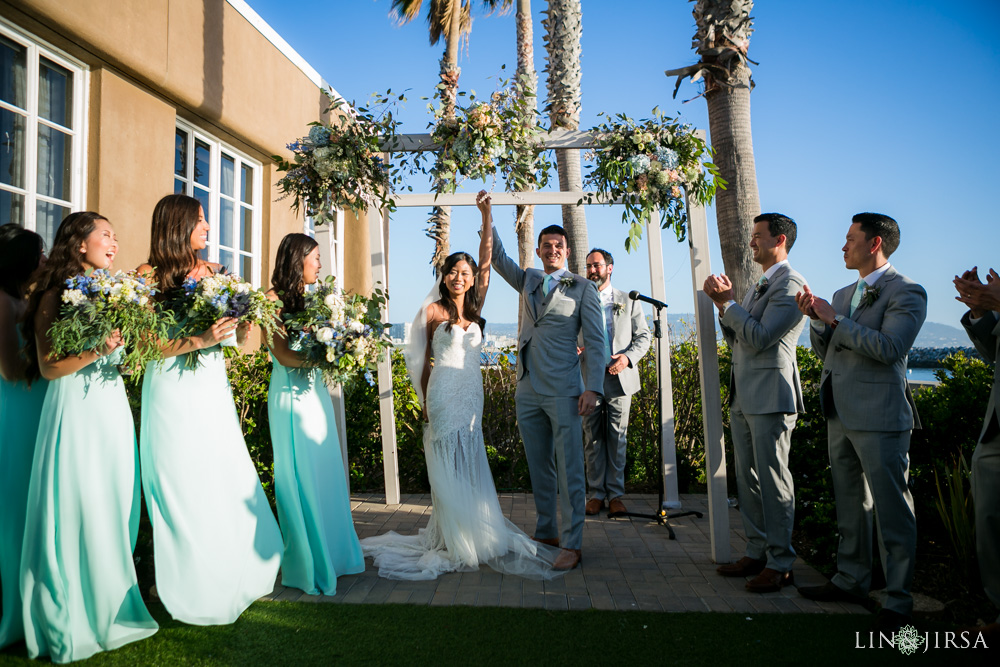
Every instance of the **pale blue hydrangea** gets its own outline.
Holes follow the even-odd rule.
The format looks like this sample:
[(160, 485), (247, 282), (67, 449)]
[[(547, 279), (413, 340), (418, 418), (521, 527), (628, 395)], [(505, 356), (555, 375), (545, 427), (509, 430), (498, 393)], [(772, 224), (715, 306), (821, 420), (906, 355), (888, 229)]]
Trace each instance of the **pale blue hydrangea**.
[(309, 141), (315, 145), (323, 145), (328, 143), (330, 138), (330, 132), (325, 126), (313, 126), (310, 130), (308, 135)]
[(649, 171), (650, 164), (650, 160), (644, 153), (630, 157), (628, 161), (632, 167), (635, 174), (643, 174)]
[(679, 164), (679, 158), (677, 153), (673, 150), (669, 148), (660, 148), (656, 154), (657, 158), (663, 165), (666, 169), (676, 169)]

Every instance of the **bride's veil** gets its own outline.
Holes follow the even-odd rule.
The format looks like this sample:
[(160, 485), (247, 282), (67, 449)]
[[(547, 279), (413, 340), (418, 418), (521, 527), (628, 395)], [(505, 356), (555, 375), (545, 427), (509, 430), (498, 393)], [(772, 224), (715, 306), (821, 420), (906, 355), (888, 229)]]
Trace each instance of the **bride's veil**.
[(434, 285), (422, 303), (411, 324), (409, 341), (404, 352), (407, 370), (420, 404), (423, 408), (425, 398), (422, 391), (421, 382), (426, 364), (426, 350), (428, 342), (427, 319), (428, 306), (440, 298), (440, 290), (441, 278), (439, 274)]

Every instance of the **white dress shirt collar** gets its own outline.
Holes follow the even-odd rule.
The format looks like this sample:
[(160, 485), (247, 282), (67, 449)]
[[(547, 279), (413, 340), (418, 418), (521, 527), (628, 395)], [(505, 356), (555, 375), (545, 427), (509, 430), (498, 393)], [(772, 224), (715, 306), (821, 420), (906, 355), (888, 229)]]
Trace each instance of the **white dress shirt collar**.
[(886, 263), (863, 278), (868, 286), (873, 286), (888, 270), (892, 265), (887, 261)]
[(763, 273), (763, 277), (769, 282), (774, 275), (779, 269), (780, 267), (789, 265), (789, 261), (786, 259), (776, 263)]

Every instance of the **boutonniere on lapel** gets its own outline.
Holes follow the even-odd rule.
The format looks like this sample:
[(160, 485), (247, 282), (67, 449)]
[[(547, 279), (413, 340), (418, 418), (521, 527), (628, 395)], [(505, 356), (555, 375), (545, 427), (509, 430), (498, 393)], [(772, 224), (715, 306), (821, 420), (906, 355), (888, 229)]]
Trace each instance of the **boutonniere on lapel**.
[(767, 278), (762, 278), (756, 286), (754, 291), (755, 297), (759, 298), (767, 291), (769, 284)]
[(565, 289), (572, 287), (576, 279), (571, 275), (565, 275), (559, 279), (558, 284)]
[(859, 305), (867, 307), (871, 307), (880, 295), (881, 287), (868, 286), (866, 285), (863, 291)]
[(612, 306), (613, 314), (615, 315), (619, 315), (624, 312), (625, 308), (624, 304), (618, 302), (614, 302)]

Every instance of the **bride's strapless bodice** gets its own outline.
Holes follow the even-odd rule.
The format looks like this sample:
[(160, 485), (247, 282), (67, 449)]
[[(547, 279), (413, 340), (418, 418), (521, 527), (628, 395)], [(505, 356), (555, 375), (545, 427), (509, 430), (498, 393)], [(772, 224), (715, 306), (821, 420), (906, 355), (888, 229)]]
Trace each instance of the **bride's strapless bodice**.
[(483, 403), (482, 375), (480, 368), (480, 352), (482, 344), (482, 334), (478, 324), (472, 323), (466, 331), (458, 326), (447, 327), (447, 323), (441, 323), (435, 331), (432, 340), (432, 348), (434, 363), (428, 383), (426, 402), (427, 411), (436, 433), (448, 433), (455, 429), (467, 429), (481, 417)]

